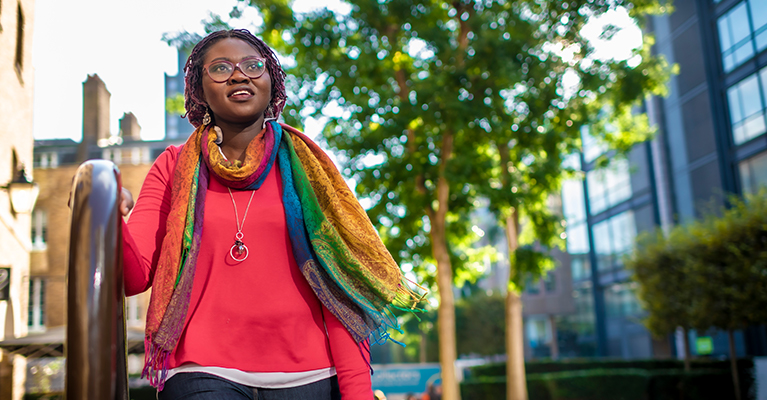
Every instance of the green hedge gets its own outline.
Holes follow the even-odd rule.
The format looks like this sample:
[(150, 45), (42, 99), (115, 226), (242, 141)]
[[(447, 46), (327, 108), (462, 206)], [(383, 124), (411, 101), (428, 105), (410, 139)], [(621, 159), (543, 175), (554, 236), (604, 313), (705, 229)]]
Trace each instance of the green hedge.
[(649, 375), (646, 370), (630, 369), (607, 370), (601, 369), (537, 374), (532, 374), (531, 380), (540, 379), (549, 392), (549, 398), (553, 400), (565, 399), (594, 400), (647, 400), (646, 392), (649, 385)]
[(156, 388), (149, 386), (143, 386), (145, 387), (131, 388), (129, 390), (129, 396), (130, 400), (156, 400)]
[[(717, 369), (697, 370), (686, 373), (682, 370), (650, 370), (625, 368), (623, 369), (600, 369), (531, 374), (527, 375), (528, 399), (535, 400), (719, 400), (733, 397), (733, 386), (729, 372)], [(485, 400), (505, 398), (506, 382), (504, 377), (490, 377), (485, 376), (466, 380), (461, 385), (462, 400)], [(744, 398), (748, 399), (748, 391), (744, 390)]]
[[(653, 359), (633, 360), (611, 359), (568, 359), (559, 361), (533, 361), (525, 363), (526, 374), (530, 374), (597, 369), (634, 369), (653, 370), (662, 369), (666, 370), (675, 369), (683, 369), (684, 365), (683, 360), (669, 359)], [(506, 376), (506, 363), (493, 363), (469, 368), (469, 376), (475, 378), (486, 376)], [(723, 360), (697, 359), (691, 362), (692, 369), (715, 369), (730, 370), (730, 360)], [(738, 367), (741, 374), (750, 375), (753, 368), (753, 360), (749, 358), (738, 359)]]

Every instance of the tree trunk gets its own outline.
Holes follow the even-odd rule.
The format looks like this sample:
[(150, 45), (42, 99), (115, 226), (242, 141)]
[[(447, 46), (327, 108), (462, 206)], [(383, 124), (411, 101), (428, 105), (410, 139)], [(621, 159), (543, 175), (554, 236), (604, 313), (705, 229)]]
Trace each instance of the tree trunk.
[(686, 372), (691, 371), (691, 354), (688, 330), (687, 328), (682, 328), (683, 333), (684, 355), (684, 368)]
[(731, 368), (735, 392), (735, 396), (736, 400), (741, 400), (741, 396), (739, 380), (737, 362), (737, 356), (735, 348), (734, 332), (732, 330), (728, 330), (729, 351), (730, 355), (731, 363)]
[(438, 312), (439, 358), (441, 367), (442, 389), (442, 400), (460, 400), (460, 393), (455, 370), (455, 361), (457, 357), (455, 314), (453, 288), (453, 279), (452, 266), (450, 261), (446, 235), (446, 223), (447, 203), (449, 191), (448, 182), (444, 177), (440, 177), (437, 184), (437, 194), (439, 209), (432, 214), (431, 225), (431, 235), (433, 255), (437, 262), (437, 283), (440, 301)]
[(549, 316), (549, 320), (551, 328), (551, 346), (550, 344), (551, 358), (554, 360), (558, 360), (559, 358), (558, 337), (556, 320), (553, 314)]
[(426, 363), (427, 361), (427, 336), (425, 332), (421, 330), (421, 339), (419, 357), (419, 362), (422, 363)]
[(522, 304), (520, 295), (514, 290), (509, 290), (507, 294), (506, 303), (506, 313), (507, 331), (506, 336), (507, 358), (507, 400), (527, 400), (527, 392), (525, 374)]
[[(524, 332), (521, 297), (516, 288), (509, 285), (506, 301), (506, 321), (507, 379), (507, 400), (527, 400), (527, 394), (524, 359)], [(506, 228), (510, 269), (510, 279), (514, 276), (513, 253), (518, 248), (519, 225), (519, 218), (516, 208), (506, 220)]]

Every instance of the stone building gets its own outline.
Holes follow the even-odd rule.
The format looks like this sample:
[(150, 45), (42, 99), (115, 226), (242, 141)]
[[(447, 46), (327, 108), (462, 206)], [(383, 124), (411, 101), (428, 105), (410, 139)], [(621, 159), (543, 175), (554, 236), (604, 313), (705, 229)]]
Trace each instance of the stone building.
[[(34, 21), (34, 0), (0, 1), (0, 89), (0, 140), (3, 144), (0, 148), (0, 200), (0, 340), (25, 335), (27, 331), (27, 289), (28, 285), (31, 243), (30, 238), (30, 213), (13, 208), (8, 184), (21, 176), (20, 172), (24, 166), (27, 179), (32, 179), (33, 137), (32, 125), (33, 93), (34, 78), (31, 53)], [(22, 382), (26, 367), (23, 359), (0, 352), (0, 399), (21, 399), (19, 387)]]
[[(144, 179), (156, 157), (170, 144), (176, 144), (180, 142), (152, 141), (142, 141), (140, 135), (141, 129), (135, 116), (126, 112), (120, 121), (120, 132), (113, 134), (109, 131), (110, 94), (102, 80), (94, 73), (83, 84), (83, 139), (79, 144), (70, 139), (35, 140), (34, 163), (37, 172), (36, 179), (40, 186), (40, 192), (33, 216), (33, 250), (30, 275), (30, 306), (28, 326), (31, 331), (43, 331), (49, 328), (65, 325), (67, 320), (66, 299), (66, 279), (70, 226), (70, 211), (67, 204), (72, 178), (80, 164), (89, 159), (105, 159), (114, 162), (121, 172), (122, 184), (137, 197)], [(142, 328), (148, 296), (144, 294), (127, 299), (128, 327)]]

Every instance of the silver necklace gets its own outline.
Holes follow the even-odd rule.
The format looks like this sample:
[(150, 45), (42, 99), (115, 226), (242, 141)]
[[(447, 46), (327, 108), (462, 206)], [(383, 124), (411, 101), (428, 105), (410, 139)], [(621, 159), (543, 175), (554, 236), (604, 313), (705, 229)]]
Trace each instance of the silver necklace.
[(233, 203), (237, 227), (237, 232), (235, 235), (235, 241), (233, 245), (230, 249), (230, 255), (235, 261), (240, 262), (244, 261), (248, 256), (249, 252), (247, 247), (242, 240), (244, 236), (242, 232), (249, 208), (254, 195), (256, 191), (252, 191), (250, 199), (247, 206), (243, 217), (242, 224), (240, 224), (236, 204), (231, 189), (227, 187), (228, 190)]

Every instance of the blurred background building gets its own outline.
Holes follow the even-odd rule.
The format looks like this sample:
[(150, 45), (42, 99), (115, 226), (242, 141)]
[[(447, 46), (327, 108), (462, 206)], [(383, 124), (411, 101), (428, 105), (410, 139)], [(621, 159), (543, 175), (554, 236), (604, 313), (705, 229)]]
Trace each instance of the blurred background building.
[[(67, 315), (67, 276), (70, 228), (70, 213), (68, 202), (72, 180), (79, 165), (90, 159), (105, 159), (114, 162), (121, 172), (122, 185), (128, 189), (137, 197), (144, 180), (154, 160), (171, 144), (181, 144), (179, 140), (145, 141), (141, 139), (141, 127), (132, 112), (125, 113), (118, 123), (120, 131), (115, 134), (109, 131), (110, 99), (111, 95), (103, 81), (96, 74), (88, 76), (83, 85), (83, 112), (82, 139), (79, 143), (69, 139), (34, 140), (34, 154), (29, 156), (30, 165), (34, 167), (39, 193), (34, 210), (27, 217), (27, 226), (24, 237), (28, 242), (30, 251), (26, 260), (23, 281), (13, 287), (22, 294), (23, 330), (17, 329), (16, 335), (6, 335), (4, 345), (6, 352), (23, 361), (14, 363), (14, 368), (22, 368), (27, 379), (19, 378), (27, 393), (39, 390), (36, 385), (40, 379), (48, 379), (51, 387), (46, 387), (46, 391), (59, 392), (63, 390), (63, 365), (57, 357), (63, 357), (63, 345)], [(129, 336), (142, 338), (149, 292), (126, 298), (126, 317)], [(133, 369), (139, 368), (140, 360), (129, 360)], [(30, 122), (28, 139), (32, 141)], [(17, 343), (6, 339), (21, 338)], [(49, 371), (41, 375), (34, 370)], [(143, 345), (138, 343), (139, 351), (143, 351)], [(31, 101), (27, 109), (31, 111)]]
[[(135, 116), (128, 111), (120, 120), (120, 130), (116, 135), (109, 132), (110, 94), (100, 76), (93, 74), (83, 84), (83, 112), (82, 141), (78, 143), (70, 139), (35, 140), (34, 165), (40, 187), (40, 195), (33, 214), (32, 234), (34, 251), (32, 258), (29, 293), (30, 297), (29, 330), (40, 332), (66, 324), (66, 277), (70, 227), (69, 220), (70, 216), (67, 200), (73, 175), (81, 163), (89, 159), (105, 159), (114, 162), (121, 172), (122, 184), (137, 197), (144, 179), (155, 159), (171, 142), (141, 140), (141, 129)], [(148, 298), (145, 294), (126, 299), (128, 326), (143, 327)]]
[[(0, 340), (27, 334), (27, 307), (30, 252), (32, 248), (29, 234), (31, 221), (30, 212), (35, 200), (34, 187), (27, 182), (32, 180), (32, 166), (33, 144), (32, 118), (34, 79), (32, 64), (32, 44), (34, 20), (34, 0), (0, 2), (0, 89), (0, 142), (0, 197)], [(0, 399), (10, 399), (13, 393), (19, 392), (19, 385), (23, 385), (23, 377), (26, 372), (26, 365), (23, 358), (0, 353)]]
[[(165, 74), (165, 93), (166, 101), (170, 101), (175, 98), (183, 99), (185, 84), (184, 66), (191, 50), (192, 49), (179, 49), (177, 56), (178, 70), (176, 75), (171, 75)], [(170, 110), (166, 106), (165, 117), (165, 139), (185, 139), (194, 131), (194, 127), (189, 123)]]
[[(597, 168), (595, 161), (606, 150), (583, 129), (583, 153), (574, 162), (584, 173), (586, 179), (566, 181), (562, 188), (562, 209), (567, 222), (567, 247), (575, 313), (531, 312), (529, 304), (549, 295), (546, 282), (531, 286), (523, 297), (526, 317), (526, 342), (533, 356), (603, 356), (629, 358), (676, 355), (679, 339), (654, 341), (640, 322), (643, 311), (634, 294), (635, 288), (621, 262), (621, 257), (631, 250), (638, 233), (685, 223), (723, 205), (727, 195), (753, 193), (760, 185), (767, 185), (767, 0), (722, 1), (700, 0), (678, 0), (673, 3), (674, 12), (669, 15), (651, 17), (649, 25), (656, 41), (654, 50), (679, 67), (679, 73), (671, 78), (667, 98), (649, 98), (644, 108), (659, 132), (653, 140), (636, 146), (626, 158), (607, 156), (612, 162), (605, 168)], [(767, 330), (760, 326), (736, 333), (736, 348), (739, 355), (767, 355)], [(713, 334), (713, 355), (727, 355), (726, 336)], [(560, 269), (568, 269), (565, 261)]]

